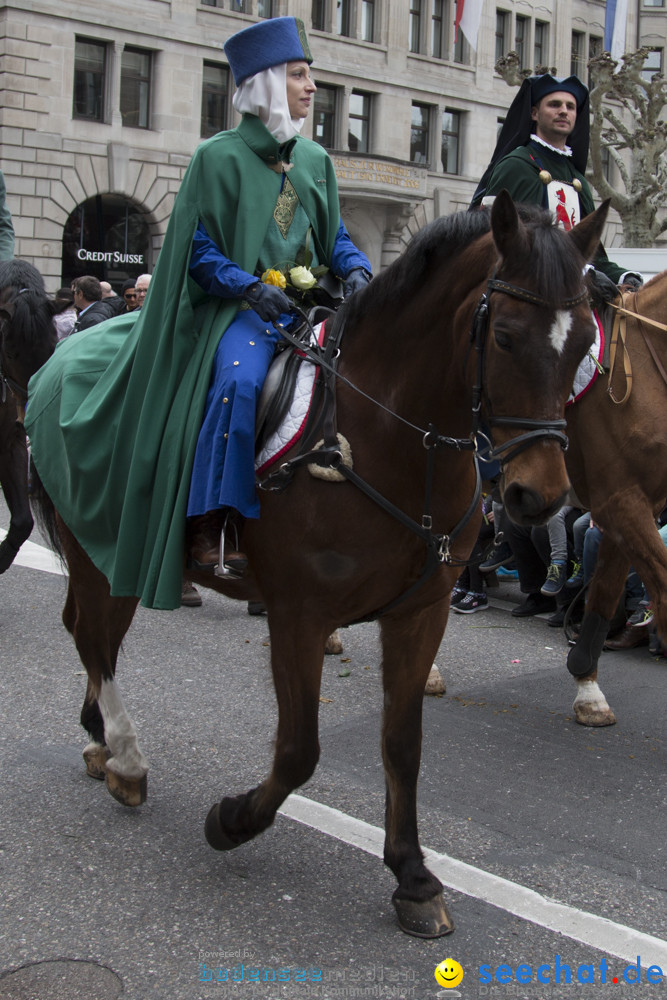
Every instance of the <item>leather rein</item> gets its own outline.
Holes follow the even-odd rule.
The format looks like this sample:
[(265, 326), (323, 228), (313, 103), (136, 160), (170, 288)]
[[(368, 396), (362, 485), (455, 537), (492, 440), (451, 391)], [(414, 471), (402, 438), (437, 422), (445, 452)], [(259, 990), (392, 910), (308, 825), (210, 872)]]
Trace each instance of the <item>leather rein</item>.
[[(489, 326), (489, 300), (492, 293), (501, 293), (545, 307), (553, 305), (534, 293), (491, 276), (473, 315), (469, 347), (477, 352), (476, 376), (472, 394), (472, 429), (467, 438), (454, 438), (438, 434), (432, 424), (426, 430), (415, 425), (368, 395), (337, 371), (337, 361), (345, 325), (345, 305), (338, 310), (324, 347), (307, 345), (283, 328), (282, 335), (311, 362), (320, 367), (326, 390), (326, 399), (316, 426), (307, 435), (300, 452), (267, 475), (259, 484), (260, 489), (280, 492), (286, 488), (297, 468), (305, 464), (314, 464), (337, 471), (389, 514), (419, 537), (426, 546), (426, 559), (419, 578), (395, 599), (375, 612), (346, 624), (374, 621), (408, 598), (425, 583), (442, 564), (454, 567), (467, 566), (467, 561), (454, 559), (450, 547), (474, 515), (479, 505), (482, 483), (479, 460), (499, 460), (502, 466), (541, 439), (555, 439), (566, 449), (569, 442), (564, 432), (566, 420), (541, 420), (510, 416), (491, 416), (488, 425), (518, 428), (526, 431), (496, 447), (481, 428), (484, 381), (485, 349)], [(421, 435), (422, 445), (428, 452), (422, 521), (411, 518), (376, 490), (344, 462), (337, 437), (335, 385), (338, 380), (405, 425)], [(472, 498), (460, 520), (449, 533), (434, 533), (431, 511), (432, 490), (436, 452), (447, 448), (473, 452), (476, 481)], [(587, 291), (558, 305), (558, 309), (571, 309), (588, 298)], [(322, 430), (324, 438), (323, 446), (314, 448), (313, 443)]]

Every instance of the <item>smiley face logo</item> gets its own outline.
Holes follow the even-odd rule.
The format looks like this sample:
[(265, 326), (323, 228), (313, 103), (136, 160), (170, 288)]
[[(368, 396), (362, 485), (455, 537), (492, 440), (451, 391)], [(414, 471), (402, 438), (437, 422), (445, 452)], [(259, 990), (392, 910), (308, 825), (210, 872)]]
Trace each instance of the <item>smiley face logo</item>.
[(451, 958), (447, 958), (436, 967), (434, 974), (435, 978), (439, 985), (447, 989), (453, 988), (460, 984), (464, 974), (462, 966), (456, 961)]

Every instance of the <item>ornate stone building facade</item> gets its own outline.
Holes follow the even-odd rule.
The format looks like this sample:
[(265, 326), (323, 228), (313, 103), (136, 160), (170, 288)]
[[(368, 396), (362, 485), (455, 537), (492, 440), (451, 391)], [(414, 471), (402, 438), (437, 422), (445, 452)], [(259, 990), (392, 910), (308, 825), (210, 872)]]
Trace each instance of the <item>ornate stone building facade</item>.
[[(304, 131), (331, 150), (339, 179), (343, 217), (356, 242), (367, 252), (376, 271), (394, 259), (412, 233), (433, 217), (466, 206), (494, 146), (498, 125), (514, 94), (492, 69), (498, 56), (517, 49), (525, 66), (553, 65), (560, 76), (576, 71), (585, 76), (587, 56), (602, 49), (605, 0), (485, 0), (476, 51), (460, 36), (454, 39), (454, 0), (107, 0), (41, 0), (38, 10), (27, 0), (0, 3), (0, 157), (17, 236), (17, 254), (35, 263), (52, 291), (78, 274), (93, 273), (118, 285), (126, 276), (153, 270), (175, 195), (194, 148), (205, 137), (236, 122), (231, 107), (232, 83), (221, 46), (229, 35), (261, 17), (291, 14), (304, 19), (315, 59), (316, 103)], [(661, 67), (667, 14), (662, 3), (642, 0), (628, 13), (628, 47), (641, 39), (653, 48)]]

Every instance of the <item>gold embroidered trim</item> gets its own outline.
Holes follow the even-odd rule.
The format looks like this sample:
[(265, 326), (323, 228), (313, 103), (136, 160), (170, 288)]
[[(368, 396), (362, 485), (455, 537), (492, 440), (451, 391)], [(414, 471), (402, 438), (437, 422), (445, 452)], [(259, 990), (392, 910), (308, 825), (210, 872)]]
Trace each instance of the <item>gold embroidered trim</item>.
[(288, 177), (285, 177), (283, 189), (278, 197), (274, 211), (273, 216), (283, 238), (286, 240), (299, 203), (299, 200), (296, 192)]

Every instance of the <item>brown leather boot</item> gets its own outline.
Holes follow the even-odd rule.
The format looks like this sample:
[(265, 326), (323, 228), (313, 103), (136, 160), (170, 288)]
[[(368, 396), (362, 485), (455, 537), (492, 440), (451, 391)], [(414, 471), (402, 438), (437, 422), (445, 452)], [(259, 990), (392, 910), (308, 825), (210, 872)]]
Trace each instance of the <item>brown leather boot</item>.
[(203, 515), (188, 519), (187, 534), (189, 560), (194, 568), (211, 569), (217, 564), (219, 559), (220, 537), (224, 522), (224, 512), (221, 510), (209, 512)]
[(213, 570), (219, 563), (221, 533), (224, 527), (226, 531), (224, 561), (224, 566), (234, 576), (241, 578), (246, 571), (248, 562), (246, 555), (231, 548), (237, 538), (236, 526), (232, 522), (235, 512), (221, 509), (216, 511), (211, 511), (203, 515), (189, 519), (188, 526), (188, 549), (189, 557), (188, 562), (191, 568)]

